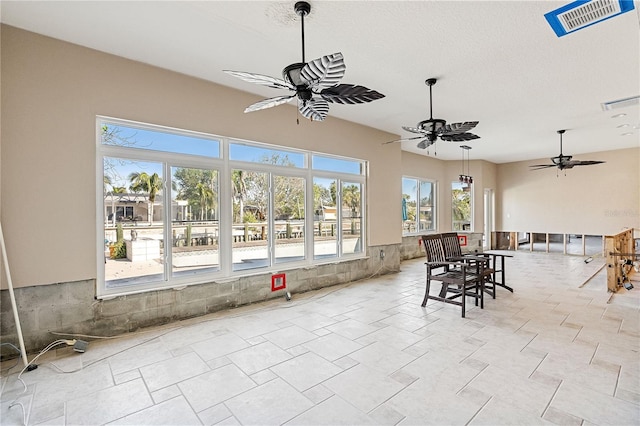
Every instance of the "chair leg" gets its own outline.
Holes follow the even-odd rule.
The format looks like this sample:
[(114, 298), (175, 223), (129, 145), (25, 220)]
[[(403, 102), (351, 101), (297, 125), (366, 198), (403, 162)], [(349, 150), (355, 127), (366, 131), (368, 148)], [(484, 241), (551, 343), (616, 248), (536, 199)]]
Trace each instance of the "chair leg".
[(461, 301), (462, 305), (462, 318), (465, 318), (466, 304), (466, 290), (464, 284), (462, 287)]
[(426, 306), (430, 290), (430, 280), (429, 276), (427, 276), (426, 281), (425, 295), (422, 303), (421, 306), (424, 307)]
[[(495, 299), (496, 297), (497, 286), (496, 285), (496, 274), (494, 271), (491, 275), (491, 279), (493, 283), (492, 298)], [(495, 264), (495, 261), (494, 262)]]

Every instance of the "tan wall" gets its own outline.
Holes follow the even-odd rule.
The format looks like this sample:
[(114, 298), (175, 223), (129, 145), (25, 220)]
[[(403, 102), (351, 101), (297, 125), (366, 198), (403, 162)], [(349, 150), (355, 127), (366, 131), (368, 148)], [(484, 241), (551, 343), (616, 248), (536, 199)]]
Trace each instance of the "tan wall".
[[(364, 159), (370, 162), (367, 200), (369, 216), (368, 245), (400, 244), (401, 221), (397, 204), (388, 201), (400, 198), (401, 154), (399, 145), (381, 145), (395, 135), (329, 117), (324, 123), (313, 123), (301, 118), (296, 126), (296, 110), (288, 105), (250, 114), (243, 114), (244, 108), (260, 97), (190, 77), (52, 39), (2, 25), (1, 41), (2, 183), (2, 220), (14, 286), (19, 287), (96, 278), (96, 141), (95, 116), (102, 115), (168, 126)], [(350, 106), (332, 105), (332, 108), (367, 108), (367, 105)]]
[(624, 227), (640, 227), (640, 148), (577, 155), (576, 159), (607, 161), (605, 164), (576, 167), (565, 172), (554, 169), (531, 171), (529, 165), (547, 163), (548, 159), (502, 164), (497, 166), (498, 190), (496, 214), (497, 230), (508, 231), (524, 231), (550, 233), (573, 233), (598, 235), (619, 233)]

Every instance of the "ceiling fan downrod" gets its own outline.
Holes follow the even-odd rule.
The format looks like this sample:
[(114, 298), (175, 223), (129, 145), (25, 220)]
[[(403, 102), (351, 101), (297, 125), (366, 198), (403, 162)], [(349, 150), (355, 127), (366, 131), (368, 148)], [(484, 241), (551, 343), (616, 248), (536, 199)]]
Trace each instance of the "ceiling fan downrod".
[(430, 118), (432, 121), (433, 117), (432, 108), (433, 104), (432, 99), (432, 87), (437, 81), (437, 79), (435, 78), (430, 78), (425, 81), (425, 83), (429, 86), (430, 104)]
[(562, 136), (565, 132), (567, 130), (558, 130), (557, 133), (560, 134), (560, 157), (563, 157), (562, 148)]
[(300, 1), (294, 4), (294, 8), (295, 12), (301, 17), (301, 21), (302, 55), (302, 63), (305, 63), (305, 42), (304, 21), (304, 17), (310, 13), (311, 7), (309, 3), (304, 1)]

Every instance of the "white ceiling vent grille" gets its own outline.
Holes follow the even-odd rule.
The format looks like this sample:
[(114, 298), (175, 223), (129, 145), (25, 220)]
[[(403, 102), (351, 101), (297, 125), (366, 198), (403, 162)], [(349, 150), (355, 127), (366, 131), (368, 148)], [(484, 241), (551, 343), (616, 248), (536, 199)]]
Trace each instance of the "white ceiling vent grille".
[(629, 0), (579, 0), (546, 14), (545, 17), (553, 29), (559, 37), (563, 36), (602, 21), (634, 9), (633, 1)]
[(570, 32), (615, 15), (620, 13), (620, 6), (617, 0), (597, 0), (585, 4), (569, 11), (559, 14), (558, 17), (566, 32)]
[(640, 104), (640, 96), (634, 96), (613, 101), (605, 102), (601, 104), (603, 111), (608, 111), (632, 106)]

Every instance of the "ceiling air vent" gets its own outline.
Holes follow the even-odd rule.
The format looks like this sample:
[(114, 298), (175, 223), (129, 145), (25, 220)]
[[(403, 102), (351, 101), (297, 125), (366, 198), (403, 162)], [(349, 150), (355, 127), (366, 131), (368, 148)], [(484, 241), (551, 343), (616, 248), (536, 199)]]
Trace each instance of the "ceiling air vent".
[(607, 111), (622, 108), (638, 105), (640, 102), (640, 96), (635, 96), (616, 100), (602, 103), (601, 104), (603, 111)]
[(559, 38), (560, 37), (573, 32), (634, 9), (634, 4), (632, 0), (578, 0), (546, 14), (544, 16)]

